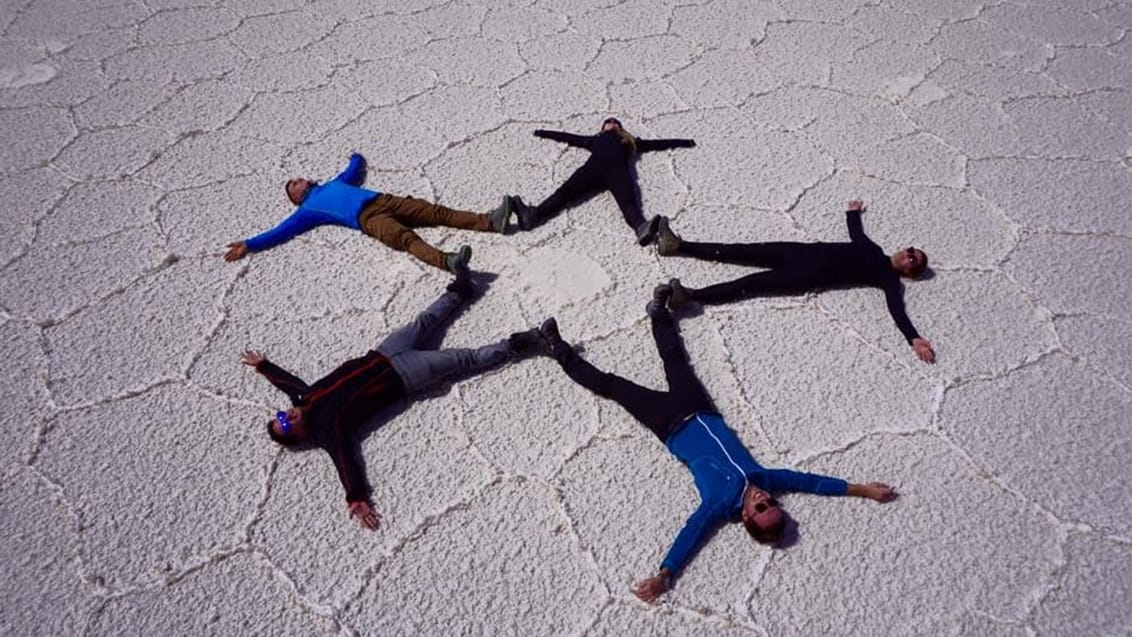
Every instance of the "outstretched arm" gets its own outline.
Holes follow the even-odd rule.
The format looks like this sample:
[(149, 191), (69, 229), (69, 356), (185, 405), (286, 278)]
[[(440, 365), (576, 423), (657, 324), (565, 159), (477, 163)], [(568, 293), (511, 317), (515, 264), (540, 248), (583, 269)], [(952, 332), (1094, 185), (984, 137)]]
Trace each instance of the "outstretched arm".
[(634, 593), (642, 600), (651, 603), (662, 593), (671, 587), (672, 578), (679, 573), (690, 560), (719, 517), (713, 514), (704, 501), (688, 519), (671, 546), (662, 563), (658, 574), (641, 581), (634, 588)]
[(637, 138), (636, 143), (636, 148), (639, 153), (664, 150), (675, 148), (686, 148), (695, 147), (696, 143), (691, 139), (645, 139)]
[(897, 326), (908, 342), (914, 349), (918, 357), (924, 362), (935, 363), (935, 354), (930, 342), (920, 336), (907, 315), (903, 298), (903, 291), (899, 279), (895, 276), (891, 276), (886, 281), (883, 288), (889, 312)]
[(336, 178), (351, 185), (360, 187), (364, 183), (366, 176), (366, 160), (360, 153), (353, 153), (350, 157), (348, 167)]
[(261, 354), (252, 350), (246, 350), (241, 356), (241, 362), (254, 368), (265, 377), (278, 389), (287, 394), (293, 404), (298, 404), (302, 398), (309, 390), (309, 386), (298, 377), (269, 361)]
[(536, 129), (533, 134), (537, 137), (549, 139), (565, 143), (571, 146), (582, 148), (589, 149), (593, 140), (593, 136), (584, 136), (558, 131), (553, 131), (541, 129)]
[(281, 244), (303, 233), (317, 225), (313, 217), (300, 207), (275, 227), (271, 229), (244, 241), (245, 248), (244, 252), (260, 252)]
[(370, 489), (368, 483), (355, 455), (357, 450), (352, 439), (350, 421), (340, 414), (335, 421), (332, 439), (325, 446), (333, 461), (344, 489), (351, 517), (357, 517), (362, 525), (375, 530), (379, 524), (378, 518), (369, 501)]
[(852, 242), (866, 241), (870, 241), (865, 234), (863, 228), (863, 224), (861, 216), (865, 209), (864, 203), (860, 200), (851, 200), (845, 213), (849, 236)]

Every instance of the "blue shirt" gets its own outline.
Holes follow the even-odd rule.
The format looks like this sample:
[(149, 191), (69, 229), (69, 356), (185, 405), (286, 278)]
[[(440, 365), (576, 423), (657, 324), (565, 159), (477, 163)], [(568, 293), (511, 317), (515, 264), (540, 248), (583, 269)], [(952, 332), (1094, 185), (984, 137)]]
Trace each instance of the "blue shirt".
[(334, 179), (326, 183), (312, 186), (302, 203), (291, 215), (275, 227), (245, 241), (247, 248), (253, 252), (262, 251), (283, 243), (317, 226), (332, 224), (360, 230), (358, 218), (362, 209), (381, 193), (360, 187), (365, 177), (365, 159), (355, 152), (350, 158), (348, 167)]
[(741, 512), (743, 496), (748, 484), (773, 492), (805, 492), (823, 495), (846, 495), (848, 482), (837, 478), (783, 469), (767, 469), (758, 464), (719, 414), (701, 411), (695, 413), (682, 428), (670, 436), (666, 442), (667, 449), (691, 469), (702, 503), (688, 519), (661, 564), (675, 575), (685, 566), (706, 536), (722, 521), (734, 518)]

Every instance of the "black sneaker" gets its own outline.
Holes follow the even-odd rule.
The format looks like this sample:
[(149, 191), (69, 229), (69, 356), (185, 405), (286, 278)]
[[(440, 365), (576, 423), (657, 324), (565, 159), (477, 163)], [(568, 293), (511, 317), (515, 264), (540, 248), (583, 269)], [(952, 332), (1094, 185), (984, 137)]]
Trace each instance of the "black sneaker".
[(673, 293), (673, 289), (671, 285), (667, 284), (659, 284), (654, 288), (652, 298), (646, 306), (646, 312), (648, 316), (655, 317), (663, 314), (667, 312), (666, 305)]
[(668, 218), (661, 216), (658, 223), (656, 243), (656, 249), (659, 256), (671, 256), (676, 254), (682, 241), (680, 237), (673, 232), (670, 227)]
[(532, 229), (537, 225), (538, 219), (537, 208), (525, 204), (519, 196), (510, 196), (511, 204), (515, 212), (518, 224), (521, 230), (528, 231)]
[(509, 338), (509, 344), (513, 353), (519, 356), (525, 356), (548, 352), (547, 344), (539, 328), (532, 328), (528, 330), (511, 334)]
[(656, 235), (660, 219), (660, 216), (655, 216), (637, 226), (635, 230), (637, 238), (638, 244), (644, 246), (652, 243)]
[(459, 274), (461, 270), (467, 270), (472, 254), (471, 248), (467, 245), (463, 245), (455, 252), (445, 253), (445, 265), (448, 270), (455, 274)]
[(553, 316), (543, 322), (539, 328), (539, 331), (542, 337), (552, 348), (557, 343), (563, 342), (561, 338), (556, 320)]
[(476, 289), (471, 279), (471, 274), (469, 269), (465, 266), (457, 271), (455, 278), (446, 288), (447, 291), (457, 294), (462, 300), (467, 300), (476, 295)]
[(682, 285), (678, 278), (674, 278), (669, 281), (670, 292), (670, 296), (668, 300), (668, 308), (675, 310), (686, 305), (692, 301), (692, 295), (690, 291)]

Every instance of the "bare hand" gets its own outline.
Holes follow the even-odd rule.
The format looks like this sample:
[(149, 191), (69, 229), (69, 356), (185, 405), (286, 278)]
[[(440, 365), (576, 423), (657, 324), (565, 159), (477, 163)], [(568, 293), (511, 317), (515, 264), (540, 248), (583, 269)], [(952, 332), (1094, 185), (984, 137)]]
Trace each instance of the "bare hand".
[(935, 363), (935, 354), (930, 342), (922, 338), (916, 338), (912, 340), (912, 345), (919, 359), (928, 363)]
[(365, 501), (349, 502), (350, 516), (358, 519), (363, 526), (371, 530), (376, 530), (380, 524), (379, 516), (369, 503)]
[(228, 244), (228, 249), (224, 256), (224, 259), (229, 262), (235, 261), (244, 258), (248, 253), (248, 249), (246, 245), (243, 241), (239, 241)]
[(863, 212), (865, 208), (864, 206), (864, 202), (860, 200), (851, 200), (848, 205), (848, 211), (852, 211)]
[(883, 483), (877, 482), (872, 482), (862, 486), (864, 496), (879, 502), (889, 502), (896, 499), (897, 495), (893, 488)]
[(633, 589), (634, 594), (643, 601), (652, 604), (662, 594), (667, 590), (667, 582), (665, 577), (658, 575), (646, 579), (638, 583)]
[(241, 356), (241, 362), (246, 365), (253, 367), (257, 367), (261, 363), (266, 361), (266, 358), (261, 354), (252, 350), (245, 350)]

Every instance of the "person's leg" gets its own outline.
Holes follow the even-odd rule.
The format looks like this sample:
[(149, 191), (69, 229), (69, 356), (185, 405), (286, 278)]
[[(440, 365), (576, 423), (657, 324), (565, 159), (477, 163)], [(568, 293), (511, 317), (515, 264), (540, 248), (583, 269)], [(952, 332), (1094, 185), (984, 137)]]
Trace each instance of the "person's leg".
[(805, 258), (805, 244), (790, 242), (738, 243), (725, 244), (721, 243), (695, 242), (681, 240), (675, 254), (711, 261), (770, 268), (782, 267)]
[(670, 394), (642, 387), (619, 376), (599, 370), (576, 354), (569, 346), (555, 347), (554, 356), (564, 371), (573, 381), (600, 396), (617, 402), (636, 419), (656, 435), (662, 442), (666, 441), (672, 419), (680, 417), (672, 411), (673, 400)]
[(537, 224), (559, 213), (569, 205), (601, 192), (606, 187), (595, 164), (588, 162), (577, 169), (559, 188), (536, 207), (532, 222)]
[(707, 305), (724, 303), (761, 296), (782, 296), (804, 294), (821, 285), (820, 279), (812, 269), (791, 267), (755, 273), (735, 280), (696, 289), (684, 288), (691, 299)]
[(638, 196), (637, 190), (629, 170), (625, 165), (613, 165), (608, 167), (604, 175), (608, 189), (613, 196), (620, 210), (624, 220), (632, 229), (637, 230), (645, 221)]
[(656, 311), (650, 313), (652, 332), (659, 353), (662, 360), (670, 394), (675, 404), (675, 417), (685, 416), (696, 411), (713, 409), (712, 400), (698, 378), (689, 360), (681, 338), (670, 314), (662, 302)]
[(450, 319), (464, 303), (464, 297), (454, 291), (447, 291), (407, 324), (399, 328), (387, 336), (375, 349), (386, 356), (391, 358), (395, 355), (419, 346), (431, 338), (434, 334), (436, 329)]
[(390, 214), (399, 221), (411, 227), (418, 227), (441, 226), (453, 228), (489, 232), (494, 232), (490, 215), (452, 209), (438, 204), (410, 197), (403, 197), (391, 196)]
[(515, 355), (508, 338), (498, 342), (472, 349), (456, 349), (428, 350), (408, 349), (390, 357), (390, 361), (404, 383), (407, 394), (423, 391), (447, 381), (470, 377), (511, 360)]
[(421, 261), (438, 268), (447, 270), (446, 256), (443, 252), (424, 241), (421, 237), (398, 221), (391, 212), (396, 208), (393, 196), (383, 194), (378, 197), (365, 208), (359, 217), (359, 225), (364, 233), (377, 239), (392, 249), (408, 252)]

